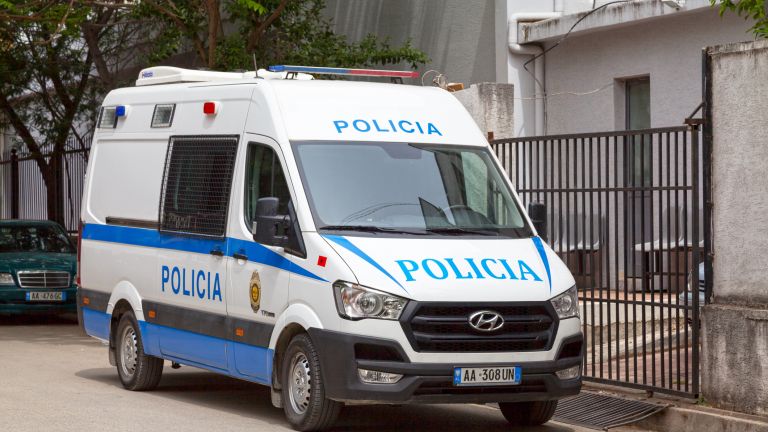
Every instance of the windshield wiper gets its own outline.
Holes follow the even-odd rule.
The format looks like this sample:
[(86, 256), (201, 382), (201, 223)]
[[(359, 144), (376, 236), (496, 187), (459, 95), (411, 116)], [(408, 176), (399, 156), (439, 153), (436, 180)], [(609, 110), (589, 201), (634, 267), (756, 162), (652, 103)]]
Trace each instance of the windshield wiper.
[(485, 229), (478, 229), (455, 227), (433, 227), (431, 228), (427, 228), (427, 231), (433, 233), (449, 235), (462, 235), (469, 234), (473, 235), (496, 236), (501, 235), (496, 231)]
[(351, 231), (375, 233), (396, 233), (416, 235), (426, 235), (425, 232), (405, 230), (401, 229), (368, 225), (325, 225), (318, 228), (322, 230), (339, 231)]

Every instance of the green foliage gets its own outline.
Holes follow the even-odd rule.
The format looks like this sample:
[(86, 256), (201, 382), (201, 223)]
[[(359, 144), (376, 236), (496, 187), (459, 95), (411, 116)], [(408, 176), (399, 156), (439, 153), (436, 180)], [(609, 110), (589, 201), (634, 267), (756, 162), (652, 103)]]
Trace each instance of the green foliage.
[(63, 220), (55, 205), (59, 200), (54, 195), (58, 189), (57, 157), (45, 158), (46, 153), (61, 154), (69, 137), (81, 138), (82, 132), (93, 127), (100, 101), (108, 91), (131, 83), (141, 68), (164, 63), (176, 64), (180, 60), (187, 64), (193, 55), (195, 65), (219, 70), (252, 69), (254, 55), (262, 68), (270, 64), (299, 64), (320, 66), (361, 67), (396, 64), (414, 68), (428, 61), (426, 54), (412, 46), (409, 40), (397, 47), (370, 34), (355, 44), (333, 32), (332, 22), (322, 13), (325, 0), (144, 0), (131, 2), (98, 0), (0, 0), (0, 127), (12, 126), (25, 148), (35, 159), (48, 189), (48, 218)]
[[(275, 63), (329, 66), (358, 67), (393, 64), (403, 64), (413, 68), (428, 61), (426, 54), (412, 46), (409, 40), (400, 46), (392, 46), (389, 40), (381, 40), (370, 34), (357, 43), (350, 43), (344, 36), (334, 34), (330, 20), (322, 12), (325, 5), (324, 0), (293, 0), (286, 3), (279, 0), (223, 0), (220, 5), (222, 12), (221, 22), (212, 22), (215, 18), (196, 0), (152, 0), (139, 3), (134, 10), (137, 16), (164, 21), (164, 29), (155, 37), (157, 50), (165, 55), (186, 50), (195, 52), (199, 65), (215, 70), (252, 69), (254, 54), (260, 67)], [(218, 29), (213, 40), (210, 36), (210, 28)]]
[(264, 37), (264, 43), (257, 48), (256, 54), (260, 64), (292, 64), (334, 67), (368, 67), (392, 64), (404, 64), (408, 67), (415, 68), (429, 60), (425, 53), (413, 47), (409, 40), (399, 47), (393, 47), (387, 39), (381, 40), (374, 35), (370, 34), (357, 43), (350, 43), (344, 36), (335, 34), (332, 29), (332, 23), (321, 13), (326, 3), (322, 0), (308, 0), (301, 2), (296, 2), (288, 8)]
[(265, 15), (268, 11), (266, 7), (260, 2), (252, 0), (234, 0), (234, 3), (245, 10), (255, 13), (259, 15)]
[[(719, 2), (719, 12), (721, 17), (728, 11), (736, 13), (746, 20), (751, 20), (755, 21), (754, 25), (749, 30), (758, 38), (768, 38), (768, 17), (766, 14), (766, 7), (765, 0), (723, 0)], [(713, 6), (718, 4), (718, 0), (710, 0)]]
[[(80, 25), (88, 19), (88, 9), (72, 9), (66, 4), (59, 2), (38, 2), (4, 1), (0, 6), (0, 14), (9, 17), (34, 17), (34, 19), (3, 20), (0, 31), (0, 96), (7, 101), (16, 100), (14, 115), (23, 121), (30, 133), (38, 137), (36, 144), (42, 148), (54, 148), (57, 141), (67, 137), (73, 121), (77, 118), (80, 105), (88, 87), (81, 82), (88, 79), (91, 65), (86, 48), (80, 40)], [(3, 113), (3, 119), (7, 124), (11, 119), (9, 113)]]

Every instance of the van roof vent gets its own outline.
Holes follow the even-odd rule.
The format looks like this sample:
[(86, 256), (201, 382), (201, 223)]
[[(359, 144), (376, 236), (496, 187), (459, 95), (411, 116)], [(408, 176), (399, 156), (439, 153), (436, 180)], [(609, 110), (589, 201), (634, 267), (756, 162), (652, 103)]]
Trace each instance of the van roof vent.
[[(252, 71), (246, 72), (221, 72), (201, 70), (195, 70), (166, 66), (157, 66), (144, 69), (140, 71), (139, 76), (136, 82), (136, 86), (143, 86), (163, 84), (226, 81), (251, 80), (256, 78), (273, 79), (285, 79), (289, 72), (274, 72), (261, 69), (256, 73)], [(310, 74), (299, 74), (300, 76), (296, 79), (314, 79)]]

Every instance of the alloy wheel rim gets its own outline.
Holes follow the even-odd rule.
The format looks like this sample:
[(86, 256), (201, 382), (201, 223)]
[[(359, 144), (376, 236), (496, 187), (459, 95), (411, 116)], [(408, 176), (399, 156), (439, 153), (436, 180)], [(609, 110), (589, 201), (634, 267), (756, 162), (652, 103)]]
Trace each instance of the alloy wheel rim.
[(296, 353), (292, 359), (290, 368), (289, 383), (289, 398), (293, 410), (299, 414), (305, 413), (309, 406), (311, 390), (311, 373), (308, 360), (304, 353)]

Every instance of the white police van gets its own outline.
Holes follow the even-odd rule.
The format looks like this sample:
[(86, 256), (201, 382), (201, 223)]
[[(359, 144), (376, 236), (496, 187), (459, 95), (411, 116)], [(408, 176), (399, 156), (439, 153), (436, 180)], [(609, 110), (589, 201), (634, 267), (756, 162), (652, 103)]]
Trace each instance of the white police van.
[(217, 73), (158, 67), (142, 70), (136, 87), (113, 90), (104, 100), (91, 151), (82, 208), (78, 306), (86, 333), (109, 343), (109, 359), (127, 390), (148, 390), (159, 384), (165, 359), (270, 386), (274, 406), (283, 407), (290, 423), (299, 431), (329, 428), (344, 403), (498, 403), (504, 416), (513, 424), (539, 424), (551, 418), (557, 399), (579, 392), (583, 342), (574, 279), (554, 252), (537, 235), (487, 141), (460, 103), (449, 92), (433, 87), (310, 79), (306, 72), (411, 77), (411, 72), (345, 70), (286, 66), (259, 73)]

